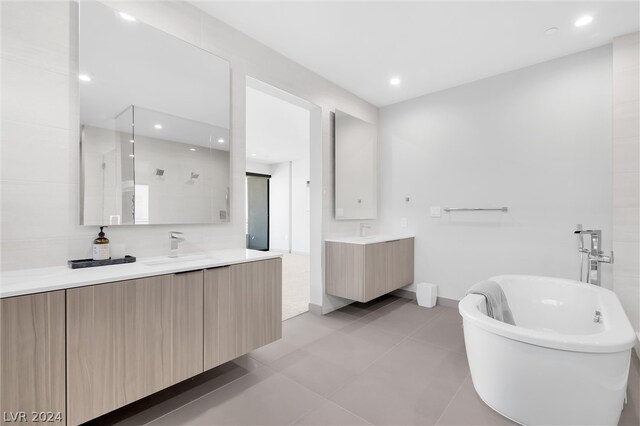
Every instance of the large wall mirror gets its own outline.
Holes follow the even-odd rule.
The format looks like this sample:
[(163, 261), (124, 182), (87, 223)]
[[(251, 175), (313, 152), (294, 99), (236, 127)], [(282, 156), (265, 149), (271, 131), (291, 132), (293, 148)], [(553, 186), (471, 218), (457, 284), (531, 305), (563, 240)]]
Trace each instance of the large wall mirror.
[(377, 135), (376, 126), (336, 109), (334, 118), (335, 142), (335, 219), (342, 220), (377, 219)]
[(139, 21), (135, 17), (93, 1), (82, 1), (79, 6), (80, 27), (79, 66), (81, 143), (81, 220), (84, 225), (174, 224), (217, 223), (229, 221), (230, 143), (230, 69), (227, 61)]

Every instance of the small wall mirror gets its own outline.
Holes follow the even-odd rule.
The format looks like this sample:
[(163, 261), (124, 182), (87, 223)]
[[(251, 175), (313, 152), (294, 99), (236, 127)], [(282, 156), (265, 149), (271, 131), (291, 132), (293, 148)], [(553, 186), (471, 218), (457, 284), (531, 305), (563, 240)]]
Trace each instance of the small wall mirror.
[(377, 137), (376, 126), (336, 109), (334, 119), (335, 137), (335, 219), (342, 220), (377, 219)]
[(80, 30), (79, 69), (81, 142), (81, 223), (87, 225), (178, 224), (217, 223), (229, 221), (230, 143), (230, 69), (227, 61), (139, 21), (135, 17), (93, 1), (82, 1), (80, 5)]

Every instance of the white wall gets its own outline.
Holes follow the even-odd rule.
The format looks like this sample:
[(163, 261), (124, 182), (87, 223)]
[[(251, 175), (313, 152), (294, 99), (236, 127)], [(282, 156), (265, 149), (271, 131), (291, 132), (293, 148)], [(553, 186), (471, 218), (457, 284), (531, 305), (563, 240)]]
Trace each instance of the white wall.
[(271, 173), (271, 169), (269, 164), (267, 164), (252, 162), (247, 161), (246, 164), (246, 171), (248, 172), (268, 175)]
[[(1, 2), (2, 36), (2, 257), (2, 270), (63, 265), (67, 259), (86, 257), (90, 252), (91, 242), (97, 229), (79, 226), (79, 198), (77, 40), (77, 2)], [(167, 230), (185, 231), (185, 251), (245, 246), (245, 78), (249, 75), (304, 99), (320, 107), (312, 112), (312, 137), (311, 155), (317, 160), (311, 164), (312, 222), (312, 304), (321, 305), (328, 303), (323, 291), (322, 236), (332, 232), (357, 229), (357, 225), (337, 222), (332, 217), (333, 183), (331, 173), (330, 113), (339, 109), (373, 123), (377, 123), (377, 108), (218, 20), (183, 2), (106, 1), (116, 9), (125, 10), (139, 20), (222, 57), (230, 62), (232, 71), (231, 176), (231, 223), (218, 225), (156, 226), (109, 228), (108, 235), (112, 242), (126, 244), (128, 253), (139, 256), (162, 255), (168, 250)]]
[(307, 182), (309, 178), (309, 161), (304, 159), (294, 161), (272, 164), (270, 170), (271, 177), (270, 182), (270, 250), (289, 252), (299, 254), (309, 254), (310, 227), (309, 220), (310, 215)]
[[(612, 51), (609, 45), (393, 105), (380, 109), (380, 177), (381, 193), (379, 206), (381, 226), (388, 231), (400, 231), (401, 218), (408, 218), (408, 230), (416, 234), (415, 280), (439, 284), (439, 296), (459, 300), (473, 283), (497, 274), (537, 274), (578, 279), (579, 263), (576, 238), (573, 234), (576, 224), (603, 230), (604, 250), (612, 249), (611, 166)], [(509, 206), (509, 213), (493, 212), (444, 213), (438, 218), (430, 218), (430, 206), (471, 207)], [(611, 267), (604, 264), (604, 286), (612, 287)]]
[(310, 248), (310, 225), (309, 192), (307, 181), (310, 182), (308, 151), (307, 156), (301, 159), (297, 160), (291, 162), (291, 252), (299, 254), (309, 254)]
[[(640, 169), (639, 165), (640, 149), (640, 91), (638, 86), (640, 79), (640, 33), (636, 32), (613, 40), (613, 48), (613, 214), (613, 247), (615, 251), (614, 276), (614, 290), (621, 300), (627, 314), (637, 334), (640, 329), (640, 198)], [(636, 353), (640, 353), (640, 342), (636, 342)]]
[(287, 162), (270, 165), (270, 170), (271, 178), (269, 184), (269, 238), (270, 250), (285, 252), (289, 253), (290, 247), (290, 163)]

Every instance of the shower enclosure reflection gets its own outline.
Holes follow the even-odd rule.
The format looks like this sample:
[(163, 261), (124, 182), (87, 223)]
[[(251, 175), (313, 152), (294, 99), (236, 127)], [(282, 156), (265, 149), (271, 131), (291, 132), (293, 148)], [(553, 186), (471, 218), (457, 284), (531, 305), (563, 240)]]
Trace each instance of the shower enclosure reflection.
[(82, 128), (81, 137), (82, 164), (84, 188), (83, 193), (83, 224), (88, 225), (104, 225), (200, 223), (227, 222), (229, 206), (229, 156), (228, 145), (220, 144), (218, 140), (228, 140), (228, 130), (223, 128), (134, 106), (130, 106), (112, 121), (113, 128), (107, 129), (85, 124)]
[(96, 1), (87, 0), (79, 3), (80, 32), (78, 81), (80, 98), (81, 154), (81, 224), (86, 225), (124, 225), (217, 223), (229, 221), (230, 151), (230, 70), (228, 62), (208, 52), (135, 19), (125, 19), (119, 11)]

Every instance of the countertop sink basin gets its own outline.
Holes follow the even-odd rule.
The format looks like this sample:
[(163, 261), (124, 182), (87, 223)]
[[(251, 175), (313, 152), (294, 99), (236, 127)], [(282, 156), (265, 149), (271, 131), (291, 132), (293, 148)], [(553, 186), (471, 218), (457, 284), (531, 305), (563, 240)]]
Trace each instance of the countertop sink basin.
[(141, 263), (150, 266), (162, 265), (182, 263), (197, 261), (212, 260), (217, 260), (211, 256), (203, 255), (183, 255), (185, 256), (173, 257), (169, 257), (159, 258), (149, 260)]

